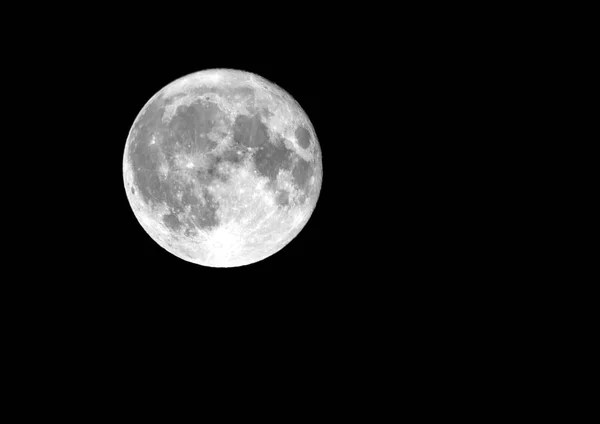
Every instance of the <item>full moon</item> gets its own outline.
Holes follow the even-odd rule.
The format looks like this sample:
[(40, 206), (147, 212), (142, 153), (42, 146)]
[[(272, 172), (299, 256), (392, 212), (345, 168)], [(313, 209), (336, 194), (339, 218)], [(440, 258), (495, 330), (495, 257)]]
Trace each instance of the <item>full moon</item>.
[(152, 239), (167, 251), (184, 260), (208, 267), (236, 267), (258, 262), (276, 253), (296, 237), (308, 221), (317, 203), (322, 181), (321, 151), (314, 128), (304, 110), (286, 91), (256, 74), (226, 69), (212, 69), (185, 76), (162, 88), (144, 106), (135, 119), (128, 135), (123, 158), (123, 174), (125, 189), (132, 209), (140, 224)]

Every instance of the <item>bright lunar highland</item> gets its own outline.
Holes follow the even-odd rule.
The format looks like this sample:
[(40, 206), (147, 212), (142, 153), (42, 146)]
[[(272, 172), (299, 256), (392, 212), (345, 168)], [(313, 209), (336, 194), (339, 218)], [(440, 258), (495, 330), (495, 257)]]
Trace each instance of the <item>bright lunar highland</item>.
[(176, 80), (159, 91), (145, 105), (137, 116), (129, 133), (123, 159), (123, 173), (126, 192), (135, 215), (144, 229), (160, 246), (180, 258), (198, 264), (213, 267), (234, 267), (255, 263), (278, 252), (300, 232), (309, 219), (318, 199), (322, 180), (321, 150), (312, 124), (298, 103), (283, 89), (257, 75), (235, 70), (218, 69), (202, 71)]

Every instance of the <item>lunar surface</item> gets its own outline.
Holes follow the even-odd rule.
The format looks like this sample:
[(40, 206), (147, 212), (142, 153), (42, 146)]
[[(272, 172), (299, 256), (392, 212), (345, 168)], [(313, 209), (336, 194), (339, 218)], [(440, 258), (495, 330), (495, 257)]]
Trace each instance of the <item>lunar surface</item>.
[(131, 207), (139, 222), (152, 239), (169, 252), (184, 260), (209, 267), (235, 267), (254, 263), (273, 255), (291, 241), (307, 223), (318, 200), (322, 178), (321, 150), (312, 124), (298, 103), (283, 89), (257, 75), (235, 70), (217, 69), (198, 72), (175, 81), (162, 89), (147, 102), (136, 118), (127, 138), (123, 161), (124, 184)]

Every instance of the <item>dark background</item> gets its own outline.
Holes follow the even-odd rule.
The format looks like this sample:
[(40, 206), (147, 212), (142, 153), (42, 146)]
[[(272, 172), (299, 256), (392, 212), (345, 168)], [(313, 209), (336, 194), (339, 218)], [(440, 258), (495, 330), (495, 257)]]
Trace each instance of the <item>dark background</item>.
[[(177, 367), (188, 353), (202, 366), (224, 360), (255, 371), (251, 349), (283, 368), (309, 376), (311, 389), (327, 379), (352, 387), (358, 364), (368, 376), (387, 376), (394, 366), (413, 368), (418, 359), (426, 364), (415, 369), (421, 381), (421, 369), (430, 369), (457, 344), (457, 331), (479, 322), (501, 291), (489, 292), (488, 284), (502, 269), (502, 263), (481, 269), (490, 253), (485, 242), (497, 221), (482, 222), (491, 206), (480, 201), (481, 194), (492, 190), (483, 183), (467, 193), (465, 189), (484, 174), (465, 166), (474, 155), (480, 168), (488, 167), (488, 156), (479, 154), (482, 142), (493, 136), (498, 126), (476, 127), (487, 111), (478, 96), (489, 97), (489, 87), (498, 80), (481, 81), (470, 98), (466, 88), (489, 66), (479, 58), (487, 46), (467, 52), (470, 62), (458, 54), (465, 42), (447, 36), (457, 31), (436, 31), (429, 11), (416, 23), (413, 15), (382, 10), (368, 17), (361, 8), (351, 17), (342, 9), (318, 28), (313, 15), (299, 27), (278, 20), (261, 23), (243, 12), (244, 23), (234, 37), (224, 36), (234, 25), (221, 13), (216, 32), (205, 32), (197, 14), (148, 7), (151, 19), (136, 16), (125, 25), (139, 24), (125, 34), (116, 31), (112, 18), (94, 20), (96, 10), (75, 18), (69, 9), (61, 20), (49, 18), (36, 34), (31, 48), (16, 48), (24, 60), (9, 62), (19, 72), (25, 62), (33, 75), (24, 82), (37, 90), (42, 105), (23, 105), (18, 114), (29, 118), (18, 128), (21, 152), (41, 160), (28, 183), (33, 234), (21, 249), (12, 249), (19, 271), (6, 277), (23, 295), (4, 298), (19, 311), (10, 319), (17, 324), (31, 320), (30, 330), (19, 332), (24, 339), (38, 342), (35, 353), (55, 352), (65, 362), (86, 361), (101, 374), (111, 376), (111, 357), (121, 369), (153, 379), (155, 364)], [(230, 68), (256, 73), (288, 91), (306, 111), (316, 130), (322, 150), (324, 174), (320, 198), (310, 220), (298, 236), (278, 253), (256, 264), (230, 269), (214, 269), (186, 262), (165, 251), (141, 227), (129, 206), (122, 179), (122, 160), (128, 132), (141, 108), (160, 88), (185, 75), (210, 68)], [(479, 312), (464, 308), (474, 298)], [(197, 361), (210, 351), (216, 359)], [(12, 33), (8, 44), (17, 44)]]
[[(331, 404), (336, 414), (365, 406), (369, 417), (385, 402), (397, 409), (399, 389), (428, 403), (418, 411), (449, 411), (435, 398), (461, 397), (452, 407), (473, 399), (471, 387), (489, 399), (488, 383), (499, 386), (501, 402), (516, 383), (532, 392), (529, 382), (554, 378), (541, 359), (556, 348), (557, 331), (573, 332), (563, 298), (572, 275), (555, 290), (541, 272), (555, 267), (531, 261), (538, 249), (512, 225), (524, 215), (522, 202), (509, 203), (512, 188), (494, 184), (515, 172), (514, 158), (523, 158), (522, 149), (537, 130), (524, 134), (512, 122), (529, 119), (534, 106), (521, 96), (539, 75), (533, 71), (523, 82), (524, 60), (513, 60), (515, 47), (531, 58), (546, 35), (536, 28), (528, 46), (518, 32), (513, 46), (504, 44), (516, 26), (494, 9), (473, 17), (471, 5), (452, 13), (428, 3), (421, 14), (357, 3), (353, 12), (347, 4), (324, 17), (325, 4), (299, 23), (288, 22), (290, 11), (257, 5), (212, 13), (179, 5), (146, 5), (129, 17), (101, 5), (49, 6), (48, 12), (28, 4), (21, 24), (8, 12), (4, 50), (15, 49), (16, 57), (4, 61), (2, 70), (15, 70), (15, 79), (5, 79), (5, 87), (19, 92), (5, 97), (11, 113), (5, 117), (6, 144), (19, 148), (16, 155), (5, 154), (5, 165), (17, 168), (4, 174), (3, 189), (18, 188), (27, 200), (20, 204), (5, 196), (6, 228), (17, 231), (20, 244), (5, 243), (2, 308), (6, 317), (5, 348), (17, 360), (5, 362), (25, 388), (59, 396), (68, 408), (81, 403), (57, 390), (62, 382), (81, 396), (102, 403), (87, 412), (106, 411), (110, 394), (139, 410), (147, 410), (147, 396), (139, 407), (132, 400), (143, 388), (161, 395), (168, 388), (190, 387), (187, 398), (195, 397), (210, 370), (219, 374), (217, 388), (244, 380), (241, 388), (254, 395), (261, 383), (287, 388), (292, 383), (321, 406)], [(303, 106), (315, 127), (323, 151), (324, 179), (318, 204), (308, 224), (286, 248), (257, 264), (231, 269), (211, 269), (182, 261), (159, 247), (139, 225), (126, 199), (122, 176), (122, 158), (128, 131), (144, 103), (161, 88), (184, 75), (208, 68), (232, 68), (257, 73), (287, 90)], [(551, 334), (540, 352), (527, 348), (546, 333)], [(539, 10), (530, 16), (509, 12), (533, 23), (542, 21)], [(97, 398), (85, 389), (92, 385), (102, 392)], [(541, 367), (541, 380), (531, 372)], [(367, 404), (365, 392), (377, 400)], [(264, 9), (278, 15), (269, 20)], [(169, 382), (182, 375), (183, 384)], [(532, 184), (523, 197), (537, 190)], [(527, 291), (531, 281), (541, 285)]]

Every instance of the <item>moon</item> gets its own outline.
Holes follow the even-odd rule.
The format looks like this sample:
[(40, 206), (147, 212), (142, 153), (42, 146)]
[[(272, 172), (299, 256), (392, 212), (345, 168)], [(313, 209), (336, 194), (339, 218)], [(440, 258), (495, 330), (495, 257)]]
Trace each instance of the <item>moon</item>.
[(131, 207), (140, 224), (152, 239), (167, 251), (184, 260), (207, 267), (238, 267), (258, 262), (273, 255), (294, 239), (305, 226), (316, 206), (322, 183), (322, 158), (320, 146), (313, 126), (304, 110), (287, 92), (273, 83), (255, 74), (231, 69), (210, 69), (182, 77), (162, 88), (146, 103), (135, 119), (127, 138), (123, 159), (123, 176), (125, 189)]

